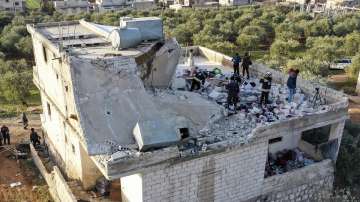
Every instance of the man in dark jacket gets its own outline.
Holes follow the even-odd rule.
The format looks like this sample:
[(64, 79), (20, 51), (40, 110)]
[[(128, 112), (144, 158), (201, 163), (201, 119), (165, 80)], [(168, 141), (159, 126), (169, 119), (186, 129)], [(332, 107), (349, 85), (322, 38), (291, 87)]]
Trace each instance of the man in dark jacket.
[(246, 52), (243, 59), (242, 66), (243, 69), (242, 70), (243, 77), (245, 77), (245, 72), (247, 76), (247, 78), (248, 80), (250, 76), (249, 75), (249, 66), (252, 65), (252, 60), (251, 62), (250, 56), (248, 52)]
[(237, 80), (236, 82), (234, 75), (231, 79), (231, 81), (227, 84), (226, 88), (228, 91), (227, 102), (227, 106), (229, 109), (230, 105), (234, 105), (234, 108), (236, 112), (236, 110), (238, 99), (238, 95), (240, 91), (239, 84), (238, 86)]
[(239, 67), (241, 60), (241, 58), (237, 52), (234, 57), (232, 59), (233, 67), (234, 71), (234, 75), (235, 74), (239, 75), (240, 74), (239, 71)]
[(191, 86), (190, 91), (197, 90), (199, 90), (200, 89), (202, 84), (204, 84), (206, 77), (202, 71), (197, 69), (197, 71), (195, 72), (193, 77)]
[(0, 134), (0, 146), (2, 146), (3, 140), (3, 136), (1, 132)]
[(296, 88), (297, 78), (299, 71), (300, 70), (296, 70), (290, 69), (289, 72), (289, 76), (287, 82), (287, 86), (289, 90), (288, 103), (289, 101), (289, 103), (293, 101), (294, 94), (296, 93)]
[(28, 126), (28, 119), (24, 111), (22, 115), (22, 120), (25, 131), (26, 130)]
[(35, 146), (38, 144), (40, 144), (40, 139), (41, 139), (39, 135), (37, 133), (34, 128), (31, 128), (30, 139), (31, 143)]
[(270, 72), (267, 72), (264, 78), (260, 79), (260, 82), (262, 85), (261, 91), (260, 104), (268, 104), (269, 102), (269, 94), (271, 89), (272, 75)]
[(1, 132), (1, 134), (3, 138), (4, 144), (6, 144), (6, 143), (10, 145), (10, 135), (9, 128), (7, 126), (3, 125), (0, 130)]

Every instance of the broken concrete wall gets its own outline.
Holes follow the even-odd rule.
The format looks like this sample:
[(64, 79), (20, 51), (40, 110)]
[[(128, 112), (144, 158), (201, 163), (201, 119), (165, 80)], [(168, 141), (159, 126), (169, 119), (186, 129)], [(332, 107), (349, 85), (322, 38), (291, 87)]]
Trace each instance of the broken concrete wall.
[(87, 152), (92, 155), (108, 153), (119, 145), (126, 145), (135, 143), (132, 133), (134, 127), (139, 120), (152, 120), (157, 117), (162, 117), (160, 113), (156, 109), (145, 89), (141, 80), (136, 74), (137, 68), (136, 64), (133, 58), (125, 57), (121, 57), (97, 59), (89, 59), (72, 57), (71, 61), (72, 71), (72, 76), (74, 87), (75, 101), (79, 114), (79, 120), (85, 139)]
[(334, 169), (331, 160), (325, 160), (293, 171), (291, 171), (283, 174), (270, 177), (264, 179), (263, 190), (262, 196), (258, 197), (258, 201), (326, 201), (331, 193), (332, 192), (334, 176)]
[(206, 123), (209, 121), (210, 117), (214, 116), (221, 112), (221, 107), (217, 104), (204, 99), (199, 94), (195, 94), (191, 92), (184, 91), (180, 91), (172, 94), (168, 93), (159, 93), (158, 95), (154, 95), (152, 98), (156, 104), (157, 109), (164, 111), (164, 113), (171, 115), (172, 117), (176, 117), (185, 119), (183, 125), (178, 122), (179, 128), (189, 128), (191, 133), (197, 135), (198, 131), (205, 127)]
[(139, 56), (136, 60), (141, 69), (141, 73), (142, 73), (141, 77), (146, 87), (167, 88), (169, 87), (172, 79), (175, 73), (178, 62), (180, 57), (180, 53), (181, 49), (179, 45), (176, 40), (173, 38), (168, 40), (161, 46), (159, 46), (157, 50), (155, 45), (152, 51), (150, 51), (141, 56)]

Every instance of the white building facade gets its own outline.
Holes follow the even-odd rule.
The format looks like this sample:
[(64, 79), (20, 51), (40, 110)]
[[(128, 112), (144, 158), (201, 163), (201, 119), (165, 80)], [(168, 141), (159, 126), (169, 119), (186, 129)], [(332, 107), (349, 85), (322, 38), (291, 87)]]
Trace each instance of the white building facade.
[(26, 1), (22, 0), (0, 0), (0, 11), (5, 11), (17, 13), (15, 12), (24, 12), (26, 8)]

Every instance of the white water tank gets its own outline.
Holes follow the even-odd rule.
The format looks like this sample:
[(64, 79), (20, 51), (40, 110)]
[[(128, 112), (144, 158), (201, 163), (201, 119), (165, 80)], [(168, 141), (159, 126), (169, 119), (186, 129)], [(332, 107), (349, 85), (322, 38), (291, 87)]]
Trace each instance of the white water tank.
[(125, 27), (123, 28), (115, 29), (111, 31), (109, 35), (109, 40), (110, 38), (113, 48), (114, 48), (118, 50), (137, 46), (139, 44), (142, 42), (142, 36), (140, 30), (137, 28), (129, 28)]
[(120, 18), (120, 27), (134, 28), (138, 28), (141, 34), (142, 38), (142, 40), (159, 40), (163, 39), (163, 23), (161, 18), (155, 17), (144, 17), (140, 18), (122, 17), (124, 18)]

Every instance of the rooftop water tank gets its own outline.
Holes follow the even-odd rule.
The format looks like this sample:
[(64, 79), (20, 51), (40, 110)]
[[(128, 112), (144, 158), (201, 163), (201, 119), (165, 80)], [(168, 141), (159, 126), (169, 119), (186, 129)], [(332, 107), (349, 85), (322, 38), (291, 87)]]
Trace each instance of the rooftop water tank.
[(142, 38), (142, 40), (158, 40), (163, 39), (163, 26), (162, 19), (157, 17), (148, 17), (138, 18), (124, 17), (120, 19), (120, 27), (134, 28), (138, 28), (141, 34)]
[(131, 28), (123, 27), (125, 28), (116, 29), (112, 30), (109, 35), (109, 40), (110, 38), (113, 48), (114, 48), (118, 50), (137, 46), (139, 44), (142, 42), (142, 36), (139, 29), (137, 28)]

